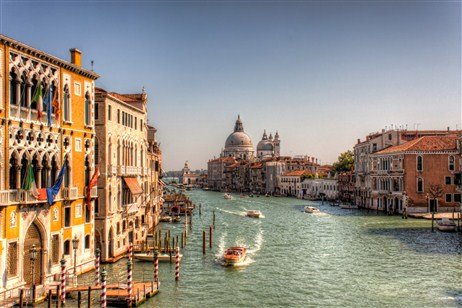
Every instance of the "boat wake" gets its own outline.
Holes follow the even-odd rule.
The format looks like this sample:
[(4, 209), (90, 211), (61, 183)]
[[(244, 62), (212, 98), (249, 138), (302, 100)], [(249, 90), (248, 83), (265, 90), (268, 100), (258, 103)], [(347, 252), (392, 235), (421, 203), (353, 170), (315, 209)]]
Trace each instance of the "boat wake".
[(246, 216), (246, 213), (244, 212), (235, 212), (222, 209), (218, 208), (216, 209), (222, 212), (238, 216)]
[[(253, 258), (261, 248), (264, 241), (263, 236), (263, 230), (260, 229), (256, 237), (255, 238), (254, 243), (251, 247), (247, 247), (247, 255), (244, 261), (234, 264), (233, 267), (241, 267), (249, 265), (255, 262)], [(225, 238), (227, 233), (224, 233), (221, 237), (219, 242), (218, 249), (217, 253), (215, 255), (216, 259), (215, 262), (219, 264), (224, 266), (226, 265), (223, 259), (223, 255), (225, 251), (226, 247)], [(244, 239), (238, 239), (236, 242), (236, 246), (246, 246)]]

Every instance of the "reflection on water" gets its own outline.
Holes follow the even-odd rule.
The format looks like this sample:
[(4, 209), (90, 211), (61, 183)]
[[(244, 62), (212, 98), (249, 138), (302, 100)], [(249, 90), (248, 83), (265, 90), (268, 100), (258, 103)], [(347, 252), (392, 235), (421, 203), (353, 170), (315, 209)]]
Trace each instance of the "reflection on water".
[[(181, 280), (176, 284), (174, 280), (175, 264), (160, 263), (161, 293), (147, 302), (146, 306), (169, 307), (203, 307), (318, 306), (348, 306), (352, 307), (393, 306), (428, 307), (461, 305), (462, 248), (460, 234), (431, 233), (429, 221), (408, 219), (350, 210), (345, 210), (325, 204), (286, 198), (240, 198), (235, 194), (233, 200), (225, 200), (222, 193), (197, 191), (188, 192), (195, 204), (202, 203), (202, 215), (194, 214), (192, 232), (188, 239), (188, 245), (182, 252), (184, 256), (181, 265)], [(222, 267), (219, 261), (225, 249), (234, 245), (242, 245), (248, 248), (248, 263), (241, 267)], [(109, 273), (109, 282), (126, 282), (126, 259), (114, 264), (105, 266)], [(216, 227), (213, 232), (214, 245), (211, 250), (207, 247), (207, 254), (202, 256), (202, 230), (207, 231), (212, 222), (212, 214), (215, 209)], [(151, 279), (153, 274), (152, 263), (134, 262), (134, 279)], [(261, 210), (265, 215), (266, 219), (251, 219), (245, 216), (245, 209)], [(163, 230), (170, 229), (173, 236), (181, 234), (182, 225), (162, 225)], [(316, 215), (304, 213), (303, 207), (309, 204), (317, 207), (323, 212)], [(80, 279), (93, 282), (93, 273), (87, 273)]]

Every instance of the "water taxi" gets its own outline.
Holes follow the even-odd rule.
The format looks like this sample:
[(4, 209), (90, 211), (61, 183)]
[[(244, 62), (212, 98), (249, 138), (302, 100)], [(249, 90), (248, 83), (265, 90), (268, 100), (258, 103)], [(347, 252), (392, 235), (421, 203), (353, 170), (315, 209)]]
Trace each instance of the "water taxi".
[(173, 218), (172, 216), (172, 221), (173, 223), (177, 223), (181, 222), (181, 217), (179, 216), (174, 216)]
[[(133, 254), (133, 258), (140, 261), (153, 262), (154, 260), (154, 254), (151, 252), (142, 252), (140, 253), (135, 253)], [(161, 262), (169, 262), (170, 260), (170, 254), (162, 253), (163, 254), (158, 254), (158, 261)], [(172, 255), (173, 261), (176, 257), (175, 253), (172, 253)], [(179, 258), (181, 261), (182, 255), (180, 252)]]
[(321, 211), (317, 208), (312, 206), (305, 206), (304, 208), (304, 212), (309, 213), (318, 213)]
[(257, 210), (250, 210), (246, 211), (246, 216), (254, 218), (260, 218), (262, 214), (261, 211)]
[(167, 215), (162, 215), (159, 219), (160, 222), (172, 222), (172, 217)]
[(441, 220), (437, 220), (437, 229), (444, 232), (455, 232), (456, 230), (456, 226), (455, 222), (447, 218), (442, 218)]
[(231, 200), (232, 198), (232, 197), (229, 193), (225, 193), (224, 195), (224, 199)]
[(246, 257), (247, 249), (244, 247), (229, 247), (225, 252), (223, 257), (225, 265), (235, 265), (238, 263), (243, 262)]

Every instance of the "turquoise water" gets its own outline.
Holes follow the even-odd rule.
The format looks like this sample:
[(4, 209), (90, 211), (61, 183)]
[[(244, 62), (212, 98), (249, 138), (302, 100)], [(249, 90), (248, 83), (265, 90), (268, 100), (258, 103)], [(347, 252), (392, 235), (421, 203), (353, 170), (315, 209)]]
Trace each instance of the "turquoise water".
[[(143, 306), (150, 307), (189, 307), (330, 306), (369, 307), (374, 306), (403, 307), (453, 307), (462, 306), (462, 235), (430, 231), (430, 221), (408, 219), (404, 220), (399, 217), (381, 215), (354, 210), (346, 210), (310, 201), (324, 213), (317, 215), (302, 213), (303, 206), (310, 202), (286, 198), (241, 198), (235, 194), (233, 200), (225, 200), (222, 193), (198, 191), (187, 192), (197, 206), (202, 203), (202, 216), (197, 208), (193, 220), (193, 226), (181, 265), (180, 280), (177, 284), (174, 279), (175, 265), (166, 263), (160, 263), (160, 293)], [(219, 258), (225, 248), (236, 244), (248, 246), (249, 252), (245, 265), (237, 268), (220, 266)], [(108, 272), (109, 283), (126, 281), (126, 262), (124, 259), (115, 264), (105, 266)], [(207, 247), (207, 254), (202, 256), (202, 230), (207, 230), (212, 221), (213, 209), (216, 215), (216, 227), (213, 235), (214, 241), (212, 250)], [(151, 263), (134, 262), (135, 280), (152, 277), (153, 268)], [(246, 209), (257, 209), (263, 212), (265, 218), (257, 219), (246, 218), (243, 214)], [(181, 234), (183, 224), (164, 224), (162, 230), (171, 229), (172, 235)], [(93, 273), (83, 275), (79, 281), (93, 281)]]

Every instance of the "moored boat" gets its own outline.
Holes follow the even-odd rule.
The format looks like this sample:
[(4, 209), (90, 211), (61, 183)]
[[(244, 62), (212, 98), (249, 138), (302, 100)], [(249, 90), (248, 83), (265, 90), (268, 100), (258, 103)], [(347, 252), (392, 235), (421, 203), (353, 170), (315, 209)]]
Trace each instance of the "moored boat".
[(246, 216), (254, 218), (260, 218), (262, 214), (261, 211), (257, 210), (250, 210), (246, 211)]
[(341, 205), (340, 203), (340, 208), (345, 209), (357, 209), (359, 208), (355, 205), (342, 203)]
[(159, 220), (161, 222), (172, 222), (172, 217), (167, 215), (162, 215)]
[[(140, 261), (146, 261), (153, 262), (154, 260), (154, 254), (151, 252), (147, 252), (149, 253), (135, 253), (133, 254), (133, 258)], [(163, 254), (158, 254), (158, 258), (159, 262), (169, 262), (170, 260), (170, 254), (169, 254), (161, 253)], [(173, 252), (172, 256), (173, 260), (176, 256)], [(179, 258), (181, 261), (182, 255), (180, 252)]]
[(447, 218), (442, 218), (441, 220), (437, 220), (437, 226), (438, 230), (445, 232), (455, 232), (456, 230), (456, 226), (455, 222)]
[(312, 206), (305, 206), (304, 209), (305, 212), (308, 213), (318, 213), (321, 211), (317, 208)]
[(248, 250), (244, 247), (229, 247), (225, 252), (223, 256), (223, 258), (225, 265), (235, 265), (245, 260), (247, 251)]
[(173, 217), (172, 218), (172, 222), (177, 223), (181, 222), (181, 217), (179, 216), (175, 216)]
[(224, 199), (230, 200), (231, 198), (232, 200), (232, 196), (228, 193), (225, 193), (224, 195)]

